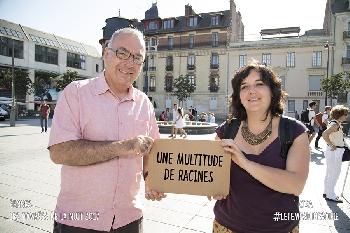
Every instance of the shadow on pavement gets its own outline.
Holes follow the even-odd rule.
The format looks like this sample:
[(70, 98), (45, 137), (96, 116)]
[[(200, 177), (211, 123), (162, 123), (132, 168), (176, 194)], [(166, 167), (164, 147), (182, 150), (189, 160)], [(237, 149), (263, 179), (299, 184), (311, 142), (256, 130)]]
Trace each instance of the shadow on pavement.
[(349, 232), (350, 228), (350, 218), (344, 213), (342, 209), (337, 206), (346, 204), (346, 202), (344, 199), (344, 203), (336, 203), (328, 201), (327, 202), (328, 207), (329, 207), (332, 212), (337, 214), (337, 219), (334, 220), (334, 226), (336, 229), (338, 233), (342, 233)]
[(311, 154), (311, 162), (313, 162), (317, 165), (324, 165), (324, 164), (321, 160), (325, 158), (323, 151), (319, 150), (313, 150), (313, 152)]

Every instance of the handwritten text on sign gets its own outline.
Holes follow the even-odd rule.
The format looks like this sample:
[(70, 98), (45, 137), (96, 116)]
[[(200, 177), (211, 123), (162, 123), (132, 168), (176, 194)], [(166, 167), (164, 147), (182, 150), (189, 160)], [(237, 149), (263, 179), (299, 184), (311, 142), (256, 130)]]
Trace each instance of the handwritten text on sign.
[(200, 195), (227, 195), (229, 191), (229, 181), (231, 159), (222, 148), (219, 141), (199, 140), (179, 140), (159, 139), (156, 140), (149, 157), (149, 177), (147, 181), (151, 189), (164, 192)]

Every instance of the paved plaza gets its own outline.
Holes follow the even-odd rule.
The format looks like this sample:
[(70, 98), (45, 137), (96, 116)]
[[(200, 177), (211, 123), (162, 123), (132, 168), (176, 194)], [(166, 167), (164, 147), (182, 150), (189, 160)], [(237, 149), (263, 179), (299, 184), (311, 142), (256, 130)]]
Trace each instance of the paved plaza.
[[(49, 133), (41, 133), (38, 119), (31, 120), (21, 120), (16, 122), (16, 127), (9, 127), (9, 121), (0, 122), (0, 233), (20, 232), (25, 233), (33, 232), (37, 233), (46, 232), (52, 232), (53, 220), (51, 214), (55, 207), (57, 197), (60, 187), (60, 166), (51, 162), (47, 148)], [(325, 201), (322, 197), (325, 168), (325, 159), (321, 150), (313, 149), (310, 164), (310, 171), (306, 186), (300, 198), (300, 209), (306, 219), (300, 222), (300, 232), (321, 233), (350, 232), (350, 194), (350, 174), (345, 186), (346, 193), (344, 203), (340, 204)], [(214, 201), (208, 201), (206, 197), (174, 194), (168, 194), (167, 198), (159, 202), (144, 201), (144, 233), (210, 233), (213, 219), (213, 211)], [(342, 171), (337, 188), (338, 192), (342, 190), (347, 169), (349, 163), (343, 163)], [(207, 135), (189, 135), (187, 139), (214, 139), (214, 134)], [(162, 134), (162, 138), (167, 138), (170, 134)], [(321, 140), (321, 147), (325, 148), (325, 142)]]

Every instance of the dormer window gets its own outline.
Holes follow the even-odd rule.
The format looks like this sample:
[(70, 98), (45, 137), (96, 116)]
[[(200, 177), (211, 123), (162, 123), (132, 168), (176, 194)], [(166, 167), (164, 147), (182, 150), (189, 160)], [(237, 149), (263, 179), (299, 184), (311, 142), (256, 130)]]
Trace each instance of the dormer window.
[(197, 26), (198, 18), (199, 17), (194, 16), (196, 17), (190, 17), (188, 20), (188, 26), (191, 27), (196, 27)]
[(219, 16), (217, 15), (215, 15), (211, 17), (211, 24), (212, 26), (216, 26), (219, 25)]
[(164, 20), (163, 23), (163, 29), (167, 29), (174, 28), (174, 19), (166, 19), (168, 20)]
[(151, 21), (150, 23), (149, 21), (148, 29), (151, 30), (158, 29), (158, 25), (155, 21)]

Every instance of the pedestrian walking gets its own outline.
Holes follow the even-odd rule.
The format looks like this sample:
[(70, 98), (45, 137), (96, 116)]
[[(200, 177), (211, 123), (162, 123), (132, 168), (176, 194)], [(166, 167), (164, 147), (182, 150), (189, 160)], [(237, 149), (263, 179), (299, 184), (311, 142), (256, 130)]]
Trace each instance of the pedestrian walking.
[(41, 133), (46, 132), (47, 132), (48, 124), (48, 119), (50, 112), (50, 107), (45, 100), (43, 100), (40, 105), (39, 108), (40, 115)]

